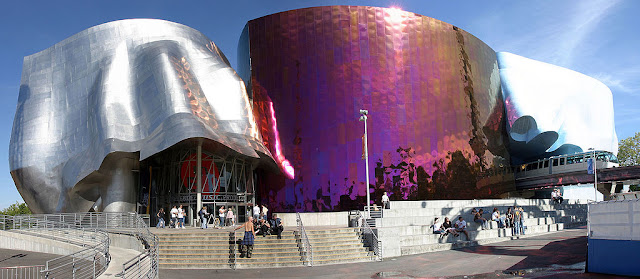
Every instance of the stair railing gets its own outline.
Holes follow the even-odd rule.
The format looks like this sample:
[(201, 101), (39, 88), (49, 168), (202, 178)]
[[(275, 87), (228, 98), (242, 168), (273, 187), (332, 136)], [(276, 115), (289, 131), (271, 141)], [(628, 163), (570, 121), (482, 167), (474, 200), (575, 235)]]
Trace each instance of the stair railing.
[(299, 212), (296, 212), (296, 216), (297, 228), (300, 235), (300, 238), (302, 250), (302, 257), (303, 263), (304, 263), (308, 266), (313, 266), (313, 253), (311, 245), (307, 234), (300, 216)]
[(232, 237), (230, 244), (232, 244), (232, 247), (230, 252), (232, 253), (231, 263), (230, 265), (233, 270), (235, 270), (237, 267), (237, 247), (238, 247), (236, 235), (236, 230), (232, 230), (231, 234), (230, 232), (230, 237)]
[(370, 251), (374, 253), (376, 260), (381, 261), (383, 260), (382, 247), (381, 241), (377, 237), (374, 231), (369, 225), (361, 212), (357, 210), (358, 229), (365, 247), (368, 247)]

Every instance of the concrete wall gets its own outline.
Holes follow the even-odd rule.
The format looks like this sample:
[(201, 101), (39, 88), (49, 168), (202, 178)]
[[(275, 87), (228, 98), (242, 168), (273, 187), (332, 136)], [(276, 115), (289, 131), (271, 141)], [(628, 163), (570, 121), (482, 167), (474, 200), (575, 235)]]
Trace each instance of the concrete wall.
[(117, 233), (109, 232), (110, 246), (113, 246), (126, 249), (130, 249), (135, 250), (139, 252), (144, 252), (144, 247), (141, 241), (136, 236), (132, 234), (122, 233)]
[(29, 251), (62, 255), (67, 255), (81, 250), (85, 248), (79, 246), (67, 243), (30, 235), (23, 235), (18, 232), (0, 231), (0, 248), (7, 249), (12, 249)]
[[(301, 218), (304, 226), (306, 227), (317, 226), (333, 226), (348, 227), (348, 211), (343, 211), (341, 212), (327, 212), (305, 213), (300, 213)], [(289, 227), (293, 227), (297, 226), (296, 219), (296, 213), (276, 213), (282, 220), (285, 226)]]

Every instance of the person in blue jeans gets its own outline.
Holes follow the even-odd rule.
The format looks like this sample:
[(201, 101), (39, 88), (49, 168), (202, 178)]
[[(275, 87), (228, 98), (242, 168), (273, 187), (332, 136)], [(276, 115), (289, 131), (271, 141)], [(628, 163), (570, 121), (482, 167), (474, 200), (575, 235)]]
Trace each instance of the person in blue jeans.
[(157, 214), (158, 222), (156, 227), (159, 228), (165, 228), (165, 221), (164, 219), (165, 213), (163, 208), (160, 208)]
[(199, 216), (201, 220), (201, 228), (203, 229), (207, 229), (208, 227), (208, 218), (209, 214), (207, 211), (207, 206), (203, 206), (201, 210), (198, 213)]
[(220, 226), (223, 227), (225, 226), (225, 223), (226, 211), (224, 206), (221, 206), (219, 209), (219, 216), (218, 216), (220, 220)]
[(493, 220), (491, 221), (495, 221), (498, 223), (498, 227), (500, 228), (504, 228), (505, 226), (505, 216), (500, 216), (500, 214), (497, 208), (494, 207), (491, 219)]

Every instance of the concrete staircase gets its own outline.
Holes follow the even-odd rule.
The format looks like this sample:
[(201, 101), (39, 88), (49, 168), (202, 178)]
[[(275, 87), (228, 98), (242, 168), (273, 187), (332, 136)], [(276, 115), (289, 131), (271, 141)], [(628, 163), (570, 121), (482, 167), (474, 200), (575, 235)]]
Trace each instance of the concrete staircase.
[[(255, 239), (252, 258), (240, 258), (240, 252), (238, 244), (244, 233), (238, 231), (235, 236), (231, 232), (212, 229), (202, 230), (197, 229), (179, 230), (170, 229), (155, 233), (159, 236), (159, 268), (164, 269), (225, 269), (236, 268), (240, 269), (303, 266), (304, 262), (301, 256), (301, 242), (298, 231), (285, 230), (282, 234), (282, 239), (269, 235), (265, 237), (258, 235)], [(307, 234), (313, 250), (314, 258), (314, 265), (354, 262), (371, 261), (372, 257), (364, 247), (357, 232), (352, 228), (331, 228), (333, 229), (307, 230)]]
[[(554, 205), (548, 200), (518, 199), (502, 199), (500, 200), (457, 200), (435, 201), (405, 201), (391, 202), (391, 208), (384, 211), (383, 218), (374, 219), (378, 237), (382, 242), (385, 257), (407, 255), (479, 245), (521, 237), (513, 234), (510, 228), (497, 229), (497, 223), (489, 222), (490, 229), (482, 230), (478, 223), (473, 222), (472, 208), (484, 209), (483, 217), (490, 219), (493, 208), (497, 207), (503, 216), (508, 208), (515, 205), (523, 207), (524, 211), (524, 217), (525, 235), (529, 235), (555, 231), (586, 224), (586, 201), (571, 201), (561, 205)], [(469, 241), (462, 233), (458, 238), (451, 235), (444, 237), (432, 233), (431, 225), (435, 217), (439, 217), (441, 223), (446, 216), (454, 223), (458, 216), (462, 216), (467, 223), (467, 230), (469, 234)]]
[(367, 248), (363, 247), (360, 237), (356, 230), (352, 228), (337, 228), (333, 229), (313, 230), (306, 230), (313, 252), (313, 257), (314, 265), (345, 263), (373, 261), (373, 254), (370, 254)]

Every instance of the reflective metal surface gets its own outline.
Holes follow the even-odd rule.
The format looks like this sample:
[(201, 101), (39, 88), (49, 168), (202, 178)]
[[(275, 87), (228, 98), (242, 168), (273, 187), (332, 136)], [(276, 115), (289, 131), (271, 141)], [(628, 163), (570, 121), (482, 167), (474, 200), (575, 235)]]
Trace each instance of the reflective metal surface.
[(515, 164), (531, 161), (556, 155), (571, 154), (586, 151), (590, 148), (607, 151), (618, 154), (618, 140), (615, 129), (612, 94), (608, 87), (596, 79), (568, 69), (504, 52), (497, 53), (507, 115), (507, 129), (510, 135), (510, 153)]
[[(268, 176), (257, 186), (265, 202), (275, 211), (322, 211), (354, 209), (365, 204), (366, 191), (364, 163), (361, 158), (363, 123), (358, 121), (358, 109), (369, 110), (369, 157), (375, 169), (372, 173), (372, 198), (378, 205), (383, 192), (387, 190), (393, 200), (440, 199), (470, 199), (496, 196), (513, 188), (512, 174), (502, 175), (511, 162), (505, 148), (504, 113), (496, 55), (491, 48), (467, 32), (442, 21), (397, 9), (347, 6), (331, 6), (301, 9), (274, 14), (249, 21), (239, 42), (239, 72), (249, 87), (255, 115), (260, 127), (272, 127), (276, 118), (281, 152), (295, 170), (294, 180)], [(275, 136), (273, 130), (260, 130), (266, 146), (273, 150)], [(270, 116), (272, 107), (276, 117)]]
[(37, 213), (86, 211), (100, 198), (103, 211), (135, 211), (135, 192), (133, 183), (138, 162), (185, 139), (201, 137), (215, 141), (246, 156), (258, 158), (260, 153), (271, 157), (270, 153), (262, 144), (245, 90), (245, 85), (213, 42), (199, 32), (186, 26), (161, 20), (137, 19), (106, 23), (83, 31), (41, 52), (25, 57), (18, 103), (10, 143), (10, 171), (19, 191), (31, 210)]

